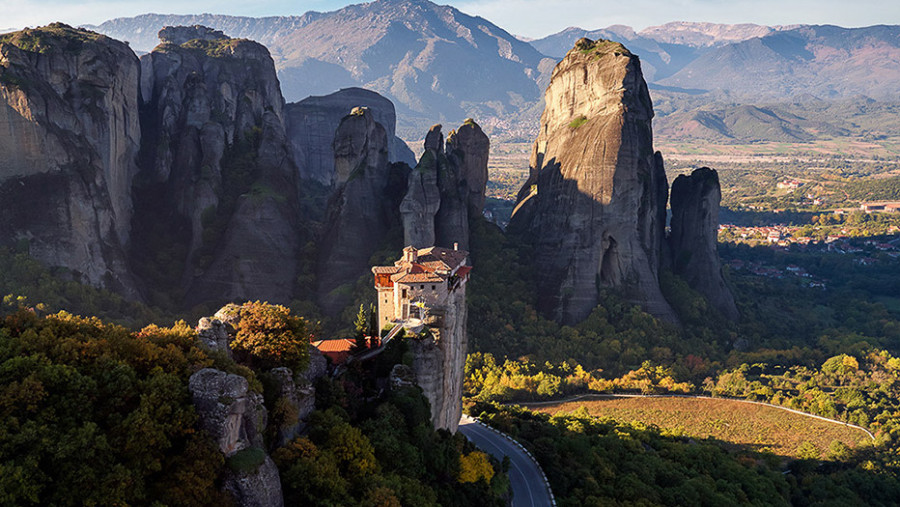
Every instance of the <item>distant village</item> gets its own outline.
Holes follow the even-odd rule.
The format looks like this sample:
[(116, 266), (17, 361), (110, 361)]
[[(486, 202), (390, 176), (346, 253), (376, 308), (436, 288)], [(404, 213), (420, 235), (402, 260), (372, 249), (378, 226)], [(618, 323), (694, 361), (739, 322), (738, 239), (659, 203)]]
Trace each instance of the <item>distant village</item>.
[[(847, 229), (841, 229), (841, 235), (829, 235), (823, 240), (800, 235), (802, 227), (779, 225), (760, 227), (742, 227), (723, 223), (719, 228), (719, 237), (731, 238), (768, 246), (775, 251), (792, 252), (821, 253), (853, 256), (853, 263), (862, 266), (871, 266), (882, 260), (900, 258), (900, 236), (889, 240), (884, 237), (849, 237)], [(763, 277), (779, 279), (794, 277), (802, 279), (804, 285), (810, 288), (827, 289), (827, 280), (818, 278), (812, 275), (803, 267), (791, 265), (779, 268), (766, 265), (760, 262), (733, 259), (727, 263), (731, 269)], [(900, 230), (894, 227), (890, 234), (899, 234)]]

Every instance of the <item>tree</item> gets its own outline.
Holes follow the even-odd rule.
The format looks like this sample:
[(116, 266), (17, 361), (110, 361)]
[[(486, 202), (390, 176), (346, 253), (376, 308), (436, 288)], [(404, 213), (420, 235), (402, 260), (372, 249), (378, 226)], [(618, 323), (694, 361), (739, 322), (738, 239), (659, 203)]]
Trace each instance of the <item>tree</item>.
[(482, 480), (489, 483), (494, 474), (494, 470), (486, 454), (480, 451), (474, 451), (465, 455), (460, 454), (460, 472), (458, 480), (461, 483), (475, 482)]
[(237, 332), (232, 347), (235, 352), (247, 354), (250, 360), (265, 366), (287, 366), (297, 371), (305, 370), (309, 359), (309, 341), (306, 320), (291, 315), (289, 309), (280, 305), (272, 305), (258, 301), (246, 303), (239, 308), (240, 319), (237, 325)]
[(355, 341), (352, 352), (357, 352), (365, 350), (368, 348), (366, 337), (369, 330), (369, 321), (368, 314), (363, 304), (361, 303), (354, 323), (355, 331), (356, 329)]

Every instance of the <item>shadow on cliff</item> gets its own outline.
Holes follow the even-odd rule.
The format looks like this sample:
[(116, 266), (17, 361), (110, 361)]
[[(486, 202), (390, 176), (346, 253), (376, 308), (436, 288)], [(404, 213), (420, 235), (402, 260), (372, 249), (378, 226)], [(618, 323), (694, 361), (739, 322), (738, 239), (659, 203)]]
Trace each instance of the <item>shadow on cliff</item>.
[[(542, 169), (525, 184), (507, 231), (508, 237), (528, 250), (526, 256), (534, 260), (533, 272), (537, 288), (536, 307), (546, 318), (567, 324), (575, 324), (584, 320), (598, 304), (600, 291), (613, 289), (625, 299), (667, 322), (678, 323), (670, 307), (677, 307), (665, 298), (660, 287), (660, 272), (666, 265), (669, 257), (664, 235), (664, 217), (650, 202), (660, 190), (651, 184), (645, 185), (638, 200), (637, 223), (629, 217), (616, 214), (611, 205), (599, 202), (597, 198), (579, 188), (578, 181), (563, 176), (560, 163), (555, 159), (542, 161)], [(539, 189), (556, 198), (541, 200), (538, 196)], [(578, 276), (578, 271), (593, 272), (595, 276)], [(604, 183), (615, 189), (619, 187), (610, 181)], [(611, 200), (619, 196), (611, 192)], [(566, 279), (573, 282), (566, 287)], [(583, 210), (576, 214), (572, 210)]]

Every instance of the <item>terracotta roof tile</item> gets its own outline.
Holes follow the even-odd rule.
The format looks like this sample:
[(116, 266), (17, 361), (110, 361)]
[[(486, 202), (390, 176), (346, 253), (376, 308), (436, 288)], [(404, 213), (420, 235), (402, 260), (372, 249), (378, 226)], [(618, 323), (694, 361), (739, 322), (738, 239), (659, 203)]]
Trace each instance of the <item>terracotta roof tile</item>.
[(401, 283), (443, 283), (446, 279), (434, 273), (425, 272), (420, 273), (414, 273), (406, 274), (396, 279), (392, 278), (394, 282)]
[(374, 274), (390, 274), (392, 282), (409, 284), (418, 283), (442, 283), (448, 279), (451, 272), (462, 264), (468, 256), (468, 252), (460, 250), (453, 250), (441, 247), (431, 247), (417, 250), (417, 261), (411, 264), (399, 261), (393, 266), (376, 266), (372, 268)]
[(335, 339), (331, 340), (321, 340), (313, 343), (314, 346), (323, 353), (328, 352), (348, 352), (354, 346), (354, 341), (346, 339)]
[(472, 267), (470, 266), (461, 266), (456, 272), (457, 275), (461, 277), (465, 277), (467, 275), (472, 271)]

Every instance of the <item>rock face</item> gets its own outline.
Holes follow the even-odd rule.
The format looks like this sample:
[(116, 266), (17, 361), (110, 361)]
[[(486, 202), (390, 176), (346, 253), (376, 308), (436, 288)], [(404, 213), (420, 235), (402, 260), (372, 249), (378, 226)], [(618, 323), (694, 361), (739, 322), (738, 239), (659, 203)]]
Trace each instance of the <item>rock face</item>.
[(242, 452), (255, 453), (264, 458), (256, 469), (228, 471), (223, 481), (223, 490), (230, 492), (238, 505), (244, 507), (276, 507), (284, 505), (279, 473), (274, 463), (264, 450), (263, 432), (268, 424), (268, 414), (263, 402), (263, 396), (251, 390), (247, 380), (241, 376), (210, 368), (205, 368), (192, 375), (189, 380), (189, 388), (200, 419), (200, 426), (214, 438), (220, 451), (228, 458)]
[[(266, 453), (266, 443), (264, 435), (268, 435), (270, 446), (279, 447), (297, 437), (304, 427), (304, 422), (315, 408), (315, 390), (312, 383), (325, 374), (325, 358), (311, 345), (309, 368), (295, 376), (289, 368), (273, 368), (268, 375), (274, 385), (275, 397), (271, 414), (266, 408), (262, 394), (252, 390), (246, 378), (211, 368), (202, 369), (189, 378), (189, 387), (200, 422), (200, 428), (208, 432), (224, 455), (230, 459), (240, 452), (247, 455), (237, 457), (236, 462), (259, 463), (250, 469), (237, 468), (229, 470), (223, 478), (223, 489), (231, 494), (237, 505), (248, 507), (267, 507), (284, 505), (279, 473), (273, 461)], [(198, 339), (206, 348), (231, 355), (230, 345), (241, 319), (241, 306), (230, 304), (220, 309), (214, 316), (200, 319), (197, 327)]]
[(386, 131), (388, 142), (388, 161), (393, 162), (404, 162), (411, 166), (415, 165), (415, 157), (407, 145), (395, 135), (396, 117), (394, 106), (391, 101), (375, 92), (359, 88), (347, 88), (325, 96), (312, 96), (295, 103), (285, 105), (285, 116), (288, 137), (291, 143), (294, 159), (302, 179), (310, 179), (327, 186), (333, 185), (335, 181), (333, 139), (342, 119), (355, 107), (367, 107), (372, 114), (376, 123), (380, 124)]
[(465, 303), (465, 286), (450, 294), (443, 314), (439, 314), (429, 325), (433, 337), (417, 340), (410, 340), (410, 349), (413, 353), (413, 369), (415, 380), (430, 403), (433, 426), (437, 429), (446, 429), (455, 433), (462, 413), (462, 394), (468, 340), (466, 331), (467, 319), (467, 307)]
[(140, 67), (136, 56), (125, 44), (92, 32), (59, 23), (0, 36), (0, 211), (0, 243), (26, 242), (31, 255), (48, 264), (66, 267), (91, 285), (107, 287), (136, 298), (135, 284), (127, 268), (124, 254), (130, 235), (132, 211), (131, 184), (137, 170), (137, 156), (141, 139), (138, 105)]
[(288, 367), (273, 368), (270, 373), (274, 380), (277, 387), (277, 397), (276, 406), (284, 413), (279, 415), (285, 419), (277, 422), (279, 426), (273, 429), (275, 447), (281, 447), (300, 435), (304, 422), (315, 409), (315, 388), (301, 377), (301, 383), (295, 382), (293, 373)]
[(207, 431), (216, 441), (221, 452), (227, 456), (249, 447), (264, 448), (262, 433), (267, 423), (267, 414), (262, 395), (250, 390), (247, 380), (243, 377), (210, 368), (205, 368), (192, 375), (189, 380), (189, 388), (192, 394), (194, 405), (200, 416), (201, 428)]
[(376, 121), (372, 112), (366, 108), (356, 108), (342, 120), (334, 136), (334, 191), (329, 201), (325, 230), (320, 247), (317, 272), (319, 301), (326, 313), (335, 314), (350, 302), (346, 293), (335, 289), (355, 282), (369, 267), (369, 259), (382, 242), (393, 221), (396, 198), (391, 197), (392, 189), (390, 183), (392, 167), (388, 160), (388, 139), (386, 129)]
[[(283, 101), (273, 62), (266, 48), (252, 41), (234, 39), (202, 26), (166, 28), (160, 32), (161, 44), (142, 59), (142, 87), (145, 100), (142, 121), (146, 131), (142, 173), (136, 193), (140, 198), (142, 215), (146, 220), (165, 221), (164, 229), (183, 232), (178, 242), (187, 244), (180, 281), (188, 303), (213, 300), (258, 298), (281, 302), (289, 300), (295, 278), (298, 247), (297, 170), (292, 161), (283, 120)], [(160, 225), (143, 223), (142, 231)]]
[(558, 321), (570, 324), (584, 319), (597, 304), (599, 288), (612, 287), (653, 314), (668, 321), (678, 320), (659, 289), (658, 273), (664, 237), (667, 184), (661, 157), (653, 151), (651, 125), (653, 110), (638, 58), (618, 43), (581, 39), (554, 71), (545, 96), (546, 107), (540, 122), (540, 132), (532, 152), (530, 177), (519, 193), (519, 199), (509, 230), (527, 237), (533, 244), (538, 276), (539, 310)]
[(718, 216), (721, 193), (717, 171), (704, 167), (692, 172), (690, 176), (680, 175), (674, 180), (671, 190), (671, 207), (672, 211), (670, 241), (672, 256), (673, 272), (684, 278), (690, 286), (699, 292), (726, 317), (735, 321), (739, 316), (733, 296), (724, 281), (717, 251)]
[(449, 248), (457, 244), (463, 249), (467, 249), (469, 242), (469, 217), (480, 215), (483, 210), (487, 177), (487, 166), (490, 144), (488, 137), (473, 120), (467, 119), (459, 129), (449, 132), (445, 148), (441, 125), (434, 125), (427, 135), (424, 143), (425, 151), (415, 169), (410, 173), (407, 193), (402, 202), (400, 210), (403, 218), (404, 243), (419, 248), (435, 245)]
[(241, 507), (282, 507), (284, 503), (279, 472), (274, 462), (269, 456), (265, 456), (263, 461), (256, 470), (251, 471), (229, 472), (224, 479), (223, 488), (232, 495), (236, 504)]
[(446, 154), (458, 171), (458, 178), (466, 183), (465, 192), (469, 216), (479, 216), (483, 212), (485, 200), (485, 189), (488, 178), (488, 160), (490, 148), (490, 139), (472, 119), (468, 119), (456, 131), (452, 131), (448, 134), (446, 142)]
[(439, 159), (443, 154), (443, 138), (440, 125), (435, 125), (430, 130), (426, 137), (424, 152), (415, 168), (410, 172), (406, 195), (401, 203), (400, 210), (402, 216), (404, 232), (404, 244), (419, 248), (435, 245), (435, 217), (440, 207), (440, 190), (438, 186)]
[(227, 323), (217, 318), (209, 318), (205, 317), (200, 319), (197, 327), (198, 337), (202, 344), (207, 348), (211, 350), (224, 352), (229, 358), (233, 356), (230, 348), (231, 336), (235, 329)]

